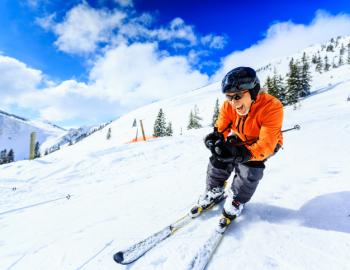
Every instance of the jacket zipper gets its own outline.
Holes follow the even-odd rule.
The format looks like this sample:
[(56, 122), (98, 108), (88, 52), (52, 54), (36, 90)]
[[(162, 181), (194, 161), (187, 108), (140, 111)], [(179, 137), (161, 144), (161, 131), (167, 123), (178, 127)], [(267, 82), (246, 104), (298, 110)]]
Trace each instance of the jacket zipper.
[(244, 126), (248, 115), (244, 116), (242, 123), (242, 133), (244, 136), (247, 141), (247, 138), (245, 134), (244, 133)]
[(240, 130), (240, 126), (241, 118), (239, 117), (237, 126), (236, 127), (238, 131), (238, 133), (240, 133), (239, 128)]

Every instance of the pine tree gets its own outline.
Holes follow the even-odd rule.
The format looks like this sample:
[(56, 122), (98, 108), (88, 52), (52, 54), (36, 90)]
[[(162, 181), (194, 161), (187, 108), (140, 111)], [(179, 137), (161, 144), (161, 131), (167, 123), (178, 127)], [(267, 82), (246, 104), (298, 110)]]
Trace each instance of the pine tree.
[(189, 123), (187, 127), (187, 129), (197, 129), (202, 127), (202, 124), (201, 126), (200, 122), (202, 119), (199, 115), (199, 111), (197, 105), (195, 105), (194, 110), (194, 112), (191, 110), (189, 118)]
[(193, 128), (194, 126), (194, 115), (192, 109), (190, 112), (189, 118), (189, 122), (187, 128), (188, 130)]
[(40, 143), (38, 142), (36, 142), (34, 152), (34, 158), (40, 158), (41, 154), (40, 156)]
[(111, 137), (111, 128), (109, 127), (107, 133), (106, 138), (108, 141)]
[(298, 97), (300, 97), (303, 90), (302, 72), (302, 63), (301, 65), (299, 61), (298, 61), (295, 63), (296, 67), (296, 77), (298, 93)]
[(323, 65), (322, 60), (319, 54), (318, 55), (316, 65), (315, 70), (320, 73), (322, 73)]
[(338, 67), (343, 65), (344, 64), (343, 57), (342, 55), (339, 55), (338, 66)]
[(342, 43), (339, 53), (340, 55), (344, 55), (345, 51), (345, 48), (343, 43)]
[(289, 72), (287, 75), (287, 87), (286, 100), (287, 104), (293, 104), (297, 103), (299, 94), (298, 83), (299, 85), (298, 78), (298, 68), (296, 64), (294, 63), (294, 59), (292, 58), (289, 64)]
[(169, 122), (166, 128), (165, 134), (166, 132), (165, 136), (172, 136), (173, 134), (172, 124), (173, 123)]
[(165, 116), (163, 112), (162, 108), (161, 108), (158, 113), (157, 117), (154, 124), (154, 129), (153, 136), (156, 137), (161, 137), (165, 136), (166, 132), (166, 123)]
[(329, 52), (334, 52), (334, 46), (331, 44), (327, 46), (326, 51)]
[(324, 63), (325, 61), (324, 66), (324, 71), (329, 71), (331, 65), (329, 64), (328, 60), (328, 56), (326, 55), (324, 59)]
[(276, 74), (276, 76), (274, 78), (274, 87), (276, 90), (276, 91), (278, 94), (277, 98), (281, 101), (283, 105), (285, 105), (287, 104), (286, 97), (286, 89), (284, 84), (284, 80), (282, 76)]
[(0, 154), (0, 164), (4, 164), (7, 163), (7, 150), (5, 149), (1, 151)]
[(212, 120), (212, 126), (214, 127), (219, 115), (219, 109), (220, 111), (219, 105), (220, 107), (219, 103), (219, 99), (217, 97), (214, 109), (214, 112)]
[(314, 54), (312, 57), (312, 61), (310, 61), (314, 64), (317, 64), (317, 56)]
[(274, 74), (272, 78), (269, 76), (268, 76), (266, 81), (264, 87), (268, 89), (268, 93), (274, 96), (279, 99), (282, 103), (282, 104), (286, 105), (286, 92), (283, 81), (283, 77), (282, 76), (277, 74), (277, 70), (275, 68), (274, 70)]
[(310, 67), (305, 51), (304, 53), (301, 62), (302, 62), (301, 71), (301, 86), (300, 97), (304, 97), (310, 94), (310, 91), (311, 85), (310, 85), (312, 77), (311, 76)]
[(272, 80), (270, 76), (269, 75), (266, 79), (266, 81), (264, 85), (264, 86), (268, 91), (269, 94), (273, 95), (274, 91), (272, 83)]
[(196, 104), (194, 107), (194, 111), (195, 127), (193, 128), (199, 129), (197, 128), (202, 128), (202, 124), (201, 126), (200, 122), (202, 119), (199, 115), (199, 109)]
[(8, 163), (13, 162), (14, 162), (14, 153), (13, 149), (9, 149), (11, 150), (8, 152), (7, 158), (7, 162), (10, 162)]

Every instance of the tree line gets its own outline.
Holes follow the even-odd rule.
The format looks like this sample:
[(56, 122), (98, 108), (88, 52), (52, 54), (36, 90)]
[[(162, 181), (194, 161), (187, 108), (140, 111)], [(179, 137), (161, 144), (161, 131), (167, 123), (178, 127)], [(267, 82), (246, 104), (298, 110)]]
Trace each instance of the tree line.
[[(350, 40), (345, 47), (343, 43), (339, 43), (340, 37), (336, 39), (332, 38), (329, 43), (321, 46), (321, 51), (325, 51), (326, 53), (322, 58), (319, 51), (310, 57), (304, 52), (301, 59), (296, 59), (292, 58), (289, 63), (289, 70), (285, 78), (278, 73), (275, 68), (272, 76), (268, 76), (263, 87), (267, 88), (269, 93), (277, 98), (285, 105), (292, 105), (297, 103), (299, 99), (310, 95), (311, 81), (312, 81), (311, 70), (312, 65), (314, 65), (315, 71), (319, 73), (327, 72), (332, 68), (337, 68), (345, 64), (350, 64)], [(332, 64), (329, 57), (329, 53), (333, 53), (333, 60)], [(272, 67), (270, 64), (260, 70), (265, 70)], [(337, 52), (337, 48), (339, 48), (338, 54), (334, 56)], [(347, 56), (346, 54), (347, 49)]]
[(13, 149), (10, 149), (7, 153), (7, 149), (5, 149), (0, 152), (0, 165), (3, 164), (10, 163), (14, 161), (14, 153)]
[[(165, 115), (162, 108), (160, 108), (160, 109), (155, 120), (153, 128), (153, 136), (156, 137), (172, 136), (173, 134), (172, 122), (170, 121), (167, 123)], [(202, 118), (200, 115), (198, 106), (194, 104), (194, 108), (190, 111), (188, 120), (187, 129), (188, 130), (193, 129), (197, 129), (202, 128), (202, 123), (201, 125)], [(181, 130), (180, 134), (182, 135), (182, 127)]]

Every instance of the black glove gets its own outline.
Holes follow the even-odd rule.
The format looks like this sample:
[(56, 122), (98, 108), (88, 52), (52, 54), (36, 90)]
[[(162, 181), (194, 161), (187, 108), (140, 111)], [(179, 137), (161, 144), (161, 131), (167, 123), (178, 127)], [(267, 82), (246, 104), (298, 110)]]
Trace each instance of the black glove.
[(214, 145), (214, 154), (223, 158), (230, 158), (236, 155), (236, 154), (235, 150), (230, 146), (234, 146), (242, 142), (236, 135), (231, 135), (226, 138), (226, 141), (222, 140), (217, 140)]
[(215, 150), (216, 158), (220, 161), (226, 163), (243, 163), (249, 161), (252, 155), (251, 154), (249, 150), (243, 145), (236, 145), (241, 141), (238, 137), (234, 136), (229, 136), (225, 142), (223, 144), (217, 143), (215, 145), (214, 152)]
[(215, 153), (215, 144), (220, 141), (223, 143), (224, 141), (224, 137), (222, 133), (218, 132), (217, 128), (215, 127), (213, 132), (208, 134), (204, 139), (205, 146), (209, 149), (210, 149), (213, 154)]

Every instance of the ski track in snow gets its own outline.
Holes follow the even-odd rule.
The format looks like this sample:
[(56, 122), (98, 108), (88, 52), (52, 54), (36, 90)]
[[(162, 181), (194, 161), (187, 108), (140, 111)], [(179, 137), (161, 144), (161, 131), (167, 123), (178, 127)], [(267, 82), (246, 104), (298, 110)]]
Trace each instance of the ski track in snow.
[[(201, 107), (198, 96), (209, 111), (203, 112), (209, 124), (216, 95), (216, 87), (195, 91), (173, 100), (147, 106), (129, 114), (112, 123), (112, 139), (107, 142), (104, 129), (76, 144), (34, 161), (21, 161), (0, 166), (0, 269), (12, 270), (45, 269), (69, 270), (128, 269), (137, 270), (152, 269), (180, 270), (185, 268), (217, 224), (221, 209), (217, 207), (192, 222), (131, 265), (125, 266), (117, 265), (112, 258), (114, 253), (152, 234), (185, 214), (204, 189), (206, 169), (209, 154), (202, 143), (203, 136), (211, 131), (210, 127), (192, 131), (183, 130), (183, 135), (132, 144), (123, 144), (133, 136), (129, 128), (134, 118), (151, 119), (160, 106), (167, 106), (166, 115), (174, 115), (186, 122), (188, 116), (183, 104), (190, 108), (197, 104)], [(285, 128), (300, 123), (301, 130), (284, 134), (284, 149), (267, 161), (266, 173), (251, 202), (247, 205), (243, 215), (229, 228), (207, 269), (286, 269), (349, 270), (350, 266), (348, 258), (350, 249), (350, 184), (348, 180), (350, 173), (350, 145), (348, 141), (350, 132), (350, 102), (346, 101), (350, 87), (350, 69), (345, 66), (313, 78), (319, 86), (312, 95), (301, 102), (301, 107), (296, 110), (290, 107), (285, 108)], [(68, 194), (73, 196), (66, 200)]]

